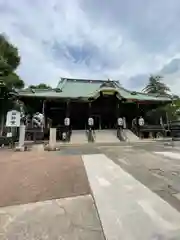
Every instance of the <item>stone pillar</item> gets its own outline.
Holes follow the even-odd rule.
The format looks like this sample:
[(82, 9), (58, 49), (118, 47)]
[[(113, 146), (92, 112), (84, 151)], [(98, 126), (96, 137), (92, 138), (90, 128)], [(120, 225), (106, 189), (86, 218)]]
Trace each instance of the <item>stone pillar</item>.
[(49, 142), (49, 146), (50, 150), (55, 150), (56, 148), (56, 128), (50, 128), (50, 133)]
[(18, 145), (16, 149), (18, 151), (24, 151), (25, 149), (24, 143), (25, 141), (25, 130), (26, 126), (22, 124), (21, 126), (20, 124), (19, 131), (19, 141)]

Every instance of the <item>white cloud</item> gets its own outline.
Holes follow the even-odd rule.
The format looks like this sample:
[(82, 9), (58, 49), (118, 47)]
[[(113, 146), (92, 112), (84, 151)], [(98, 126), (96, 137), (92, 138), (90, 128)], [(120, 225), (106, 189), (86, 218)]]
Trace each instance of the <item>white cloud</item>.
[[(120, 79), (124, 86), (131, 87), (131, 81), (127, 78), (140, 74), (147, 74), (159, 71), (169, 60), (174, 58), (180, 51), (179, 37), (180, 33), (178, 24), (179, 16), (180, 4), (178, 0), (173, 0), (171, 5), (161, 0), (157, 1), (153, 0), (146, 3), (142, 0), (132, 1), (114, 0), (110, 1), (104, 0), (68, 0), (64, 1), (60, 0), (20, 0), (16, 1), (10, 0), (0, 0), (0, 13), (1, 17), (0, 26), (0, 30), (10, 37), (11, 41), (17, 45), (20, 50), (22, 61), (18, 71), (27, 84), (33, 83), (44, 82), (51, 84), (55, 86), (57, 84), (59, 77), (92, 78), (103, 78)], [(180, 86), (180, 82), (176, 80), (173, 86)]]

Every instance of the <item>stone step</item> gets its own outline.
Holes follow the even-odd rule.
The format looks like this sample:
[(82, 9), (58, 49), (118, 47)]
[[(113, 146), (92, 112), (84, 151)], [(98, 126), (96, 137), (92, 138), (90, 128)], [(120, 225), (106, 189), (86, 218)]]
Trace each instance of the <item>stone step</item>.
[(114, 130), (96, 130), (95, 133), (95, 142), (100, 143), (116, 143), (120, 142), (116, 135), (116, 131)]
[(128, 129), (125, 129), (123, 130), (125, 135), (126, 136), (128, 141), (130, 142), (139, 141), (140, 140), (139, 137), (136, 136), (132, 131)]
[(77, 131), (72, 131), (71, 142), (72, 143), (74, 144), (79, 143), (87, 143), (88, 141), (87, 136), (85, 130), (81, 131), (75, 130)]

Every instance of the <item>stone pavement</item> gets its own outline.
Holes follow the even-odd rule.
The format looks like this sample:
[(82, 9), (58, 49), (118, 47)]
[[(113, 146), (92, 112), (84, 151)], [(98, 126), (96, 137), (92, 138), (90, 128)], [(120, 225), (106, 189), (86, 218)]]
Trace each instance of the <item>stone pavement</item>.
[(124, 170), (131, 174), (136, 179), (156, 193), (180, 212), (180, 159), (177, 157), (180, 156), (180, 150), (178, 153), (177, 149), (166, 147), (161, 144), (160, 145), (156, 143), (152, 144), (134, 144), (123, 146), (99, 147), (99, 150), (110, 158)]
[(83, 159), (92, 191), (100, 217), (106, 239), (111, 240), (121, 239), (126, 240), (137, 240), (141, 239), (146, 240), (160, 239), (167, 240), (180, 240), (180, 213), (157, 195), (151, 191), (116, 164), (104, 155), (102, 154), (98, 154), (96, 155), (84, 155)]
[(88, 182), (83, 163), (80, 156), (61, 156), (57, 153), (51, 152), (26, 152), (0, 151), (0, 207), (4, 206), (34, 202), (75, 196), (89, 194), (90, 191)]
[[(124, 235), (122, 239), (137, 240), (136, 236), (143, 240), (148, 240), (152, 231), (158, 234), (152, 236), (152, 240), (171, 240), (180, 239), (179, 235), (179, 218), (179, 214), (173, 207), (180, 211), (180, 147), (176, 143), (176, 147), (166, 146), (160, 142), (145, 142), (137, 143), (101, 144), (88, 144), (77, 146), (63, 146), (59, 152), (41, 152), (41, 151), (21, 153), (4, 150), (0, 151), (0, 240), (39, 239), (63, 239), (67, 240), (72, 239), (89, 239), (98, 240), (104, 239), (102, 228), (101, 229), (102, 215), (100, 220), (96, 207), (97, 207), (100, 214), (103, 206), (110, 205), (111, 209), (105, 216), (111, 236), (106, 239), (120, 239), (113, 235), (117, 225), (121, 229), (120, 223), (110, 219), (114, 215), (120, 214), (124, 225), (122, 232)], [(100, 197), (101, 205), (97, 200), (95, 208), (93, 197), (90, 195), (94, 188), (90, 189), (83, 161), (82, 162), (81, 155), (90, 155), (90, 161), (93, 165), (94, 170), (91, 172), (92, 166), (87, 167), (87, 174), (90, 170), (92, 175), (96, 174), (94, 181), (97, 194), (103, 195)], [(111, 180), (116, 190), (116, 204), (112, 203), (113, 190), (109, 192)], [(102, 156), (102, 154), (107, 155), (100, 163), (96, 156)], [(126, 200), (131, 196), (130, 201)], [(109, 157), (107, 167), (107, 157)], [(128, 184), (124, 181), (128, 179)], [(174, 220), (178, 213), (178, 217)], [(162, 235), (166, 232), (166, 236)], [(147, 235), (144, 235), (144, 230)], [(106, 175), (101, 176), (102, 173)], [(163, 199), (169, 203), (164, 202)]]
[(94, 203), (90, 195), (77, 197), (57, 200), (52, 200), (11, 207), (0, 208), (0, 240), (48, 240), (94, 240), (104, 240), (104, 236), (101, 227)]
[(62, 156), (57, 152), (16, 152), (4, 150), (0, 152), (0, 240), (43, 240), (47, 239), (54, 240), (79, 240), (83, 239), (104, 240), (103, 232), (93, 200), (90, 194), (90, 189), (83, 163), (81, 157), (77, 155)]

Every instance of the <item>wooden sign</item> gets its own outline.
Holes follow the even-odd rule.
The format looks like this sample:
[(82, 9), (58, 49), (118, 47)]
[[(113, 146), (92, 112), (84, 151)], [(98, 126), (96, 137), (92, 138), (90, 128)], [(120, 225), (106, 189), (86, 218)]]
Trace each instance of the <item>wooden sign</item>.
[(19, 127), (20, 125), (21, 115), (20, 117), (20, 112), (15, 110), (12, 110), (7, 112), (6, 121), (6, 127)]

